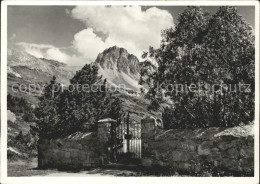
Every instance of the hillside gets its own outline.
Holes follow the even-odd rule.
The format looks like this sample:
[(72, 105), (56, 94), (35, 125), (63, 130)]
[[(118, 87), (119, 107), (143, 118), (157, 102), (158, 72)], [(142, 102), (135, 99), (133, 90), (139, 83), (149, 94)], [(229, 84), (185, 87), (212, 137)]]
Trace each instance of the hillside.
[[(14, 96), (23, 97), (31, 103), (36, 105), (37, 101), (37, 97), (40, 95), (43, 85), (49, 82), (54, 74), (57, 78), (57, 81), (64, 85), (68, 85), (70, 80), (79, 68), (80, 67), (72, 67), (60, 62), (46, 59), (42, 58), (37, 58), (20, 49), (16, 48), (8, 48), (7, 62), (8, 74), (7, 78), (8, 86), (8, 92)], [(31, 86), (30, 90), (28, 90), (29, 86)]]

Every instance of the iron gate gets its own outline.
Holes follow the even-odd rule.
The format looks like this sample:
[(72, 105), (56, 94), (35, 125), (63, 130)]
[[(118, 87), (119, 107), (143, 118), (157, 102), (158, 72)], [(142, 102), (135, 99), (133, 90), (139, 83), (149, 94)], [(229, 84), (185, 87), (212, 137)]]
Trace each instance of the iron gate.
[(111, 136), (110, 135), (111, 161), (114, 162), (128, 162), (139, 161), (141, 158), (141, 123), (140, 123), (133, 121), (129, 122), (129, 114), (128, 112), (127, 118), (122, 122), (118, 124), (112, 123), (110, 132)]
[(123, 122), (117, 128), (117, 133), (118, 137), (121, 141), (121, 145), (122, 146), (118, 147), (117, 152), (118, 155), (128, 153), (134, 158), (141, 158), (141, 124), (136, 122), (133, 122), (129, 123), (129, 134), (127, 131), (127, 123)]

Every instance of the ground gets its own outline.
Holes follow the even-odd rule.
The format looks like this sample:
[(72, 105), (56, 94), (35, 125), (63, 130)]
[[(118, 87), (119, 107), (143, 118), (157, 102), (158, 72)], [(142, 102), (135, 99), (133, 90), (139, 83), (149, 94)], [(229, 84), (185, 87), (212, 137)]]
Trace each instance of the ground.
[(99, 168), (83, 171), (75, 172), (63, 171), (59, 171), (55, 169), (53, 169), (41, 170), (37, 169), (37, 159), (35, 158), (30, 161), (26, 161), (22, 160), (14, 161), (8, 163), (8, 176), (16, 176), (14, 177), (21, 176), (74, 176), (85, 176), (83, 177), (90, 176), (137, 176), (141, 174), (138, 172), (133, 171), (124, 169), (116, 168), (109, 168), (103, 169), (105, 168)]

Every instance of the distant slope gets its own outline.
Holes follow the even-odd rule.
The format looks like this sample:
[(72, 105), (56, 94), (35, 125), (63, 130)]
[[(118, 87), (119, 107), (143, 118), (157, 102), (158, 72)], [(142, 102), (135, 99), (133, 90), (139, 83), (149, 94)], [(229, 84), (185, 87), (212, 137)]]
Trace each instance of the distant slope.
[[(8, 93), (12, 94), (12, 95), (26, 98), (30, 102), (34, 104), (37, 102), (37, 98), (40, 94), (42, 86), (50, 81), (54, 74), (57, 78), (57, 81), (65, 85), (69, 85), (69, 80), (73, 77), (76, 71), (80, 67), (73, 67), (57, 61), (49, 60), (42, 58), (37, 58), (20, 49), (16, 48), (9, 48), (7, 57), (8, 87)], [(30, 95), (28, 90), (24, 92), (16, 92), (21, 87), (18, 87), (23, 85), (27, 86), (36, 84), (36, 88), (29, 91), (31, 91)]]
[(7, 60), (8, 60), (7, 64), (10, 69), (9, 73), (12, 74), (16, 74), (16, 77), (20, 76), (19, 77), (24, 79), (25, 80), (33, 82), (48, 82), (52, 77), (54, 75), (56, 76), (58, 81), (63, 84), (68, 85), (69, 83), (69, 79), (71, 79), (75, 73), (75, 71), (80, 68), (68, 66), (65, 64), (57, 61), (45, 59), (43, 58), (37, 58), (31, 55), (24, 51), (14, 48), (11, 49), (8, 49), (8, 55)]

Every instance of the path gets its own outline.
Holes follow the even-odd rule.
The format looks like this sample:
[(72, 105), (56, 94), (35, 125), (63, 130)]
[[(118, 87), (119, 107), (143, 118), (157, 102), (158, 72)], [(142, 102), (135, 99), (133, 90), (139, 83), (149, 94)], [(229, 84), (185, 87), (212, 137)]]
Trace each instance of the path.
[(117, 168), (98, 168), (84, 171), (74, 172), (64, 171), (60, 171), (56, 169), (38, 170), (37, 167), (37, 159), (33, 159), (32, 161), (22, 161), (22, 160), (10, 162), (8, 165), (8, 176), (69, 176), (78, 177), (85, 176), (83, 177), (94, 176), (136, 176), (140, 175), (140, 173), (133, 171), (125, 169)]

